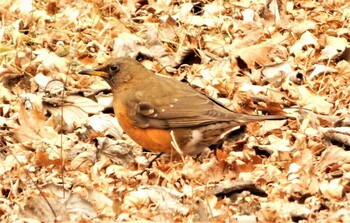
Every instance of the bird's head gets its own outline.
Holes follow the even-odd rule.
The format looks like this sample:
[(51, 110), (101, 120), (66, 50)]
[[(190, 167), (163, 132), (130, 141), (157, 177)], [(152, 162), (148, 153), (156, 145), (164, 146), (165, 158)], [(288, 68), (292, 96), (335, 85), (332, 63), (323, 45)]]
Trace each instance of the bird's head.
[[(135, 60), (131, 58), (127, 57), (122, 57), (118, 58), (113, 58), (109, 59), (101, 65), (91, 69), (86, 69), (79, 72), (79, 74), (95, 76), (101, 77), (108, 82), (108, 83), (112, 88), (121, 84), (129, 81), (134, 78), (138, 75), (143, 73), (142, 70), (147, 70), (142, 64)], [(148, 74), (148, 72), (145, 73)]]

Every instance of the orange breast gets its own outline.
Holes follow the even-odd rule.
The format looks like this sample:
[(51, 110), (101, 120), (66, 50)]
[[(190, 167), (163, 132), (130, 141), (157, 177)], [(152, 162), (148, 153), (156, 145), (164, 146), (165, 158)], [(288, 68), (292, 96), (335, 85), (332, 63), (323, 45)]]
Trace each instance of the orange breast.
[(133, 140), (144, 148), (150, 151), (157, 152), (163, 152), (170, 153), (172, 149), (170, 131), (168, 130), (150, 128), (148, 129), (137, 128), (133, 126), (133, 122), (127, 113), (126, 108), (122, 106), (117, 106), (113, 109), (115, 109), (115, 113), (119, 123), (128, 136), (133, 139)]

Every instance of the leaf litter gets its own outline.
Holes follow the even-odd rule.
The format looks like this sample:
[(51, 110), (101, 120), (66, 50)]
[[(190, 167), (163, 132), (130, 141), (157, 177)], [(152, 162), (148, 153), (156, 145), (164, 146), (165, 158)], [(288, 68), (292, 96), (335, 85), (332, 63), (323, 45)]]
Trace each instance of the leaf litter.
[[(77, 221), (91, 222), (98, 221), (191, 222), (195, 221), (230, 222), (347, 222), (349, 217), (349, 131), (348, 127), (349, 107), (349, 33), (350, 4), (345, 0), (307, 1), (179, 1), (37, 1), (17, 0), (1, 2), (0, 11), (1, 16), (0, 37), (0, 189), (0, 218), (2, 222), (25, 221), (40, 221), (44, 222)], [(286, 121), (251, 123), (243, 132), (229, 140), (217, 151), (208, 150), (199, 157), (186, 157), (182, 160), (174, 160), (165, 155), (149, 163), (156, 154), (146, 152), (123, 133), (115, 118), (110, 105), (110, 89), (104, 80), (78, 75), (76, 71), (101, 63), (111, 56), (129, 56), (140, 60), (149, 69), (157, 73), (185, 81), (198, 90), (216, 99), (235, 111), (251, 114), (285, 114), (291, 118)]]

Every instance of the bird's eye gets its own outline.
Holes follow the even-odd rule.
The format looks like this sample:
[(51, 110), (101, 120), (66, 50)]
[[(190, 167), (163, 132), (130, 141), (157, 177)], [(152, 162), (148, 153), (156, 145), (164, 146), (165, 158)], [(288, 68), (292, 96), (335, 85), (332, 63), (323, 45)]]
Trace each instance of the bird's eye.
[(109, 69), (111, 70), (109, 71), (115, 72), (119, 70), (119, 67), (116, 65), (112, 65), (114, 64), (110, 65)]

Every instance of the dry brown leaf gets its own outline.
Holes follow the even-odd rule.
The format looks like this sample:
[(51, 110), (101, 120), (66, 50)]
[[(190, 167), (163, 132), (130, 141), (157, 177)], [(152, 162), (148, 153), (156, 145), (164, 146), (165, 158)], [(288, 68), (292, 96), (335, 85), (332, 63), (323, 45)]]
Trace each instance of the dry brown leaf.
[(68, 71), (67, 59), (58, 56), (54, 53), (48, 51), (44, 49), (40, 49), (42, 50), (37, 50), (33, 52), (37, 56), (33, 62), (39, 64), (38, 70), (42, 71), (45, 73), (50, 73), (54, 71), (61, 73), (67, 73)]
[(127, 212), (131, 210), (132, 212), (143, 207), (147, 207), (153, 203), (158, 209), (160, 211), (164, 213), (174, 213), (178, 212), (184, 215), (189, 213), (189, 207), (181, 203), (180, 200), (182, 194), (173, 189), (171, 190), (167, 188), (156, 186), (144, 186), (139, 188), (135, 191), (133, 191), (127, 194), (124, 200), (123, 209)]
[(44, 141), (48, 142), (53, 145), (58, 143), (58, 133), (54, 130), (53, 119), (47, 119), (41, 112), (34, 108), (33, 110), (26, 111), (24, 107), (25, 106), (21, 106), (19, 114), (19, 121), (20, 125), (15, 131), (15, 135), (18, 140), (23, 143), (28, 143), (34, 141)]
[(268, 222), (274, 221), (273, 215), (276, 214), (274, 213), (279, 213), (279, 219), (285, 219), (286, 222), (288, 219), (296, 217), (297, 218), (307, 219), (311, 212), (311, 211), (307, 206), (303, 204), (299, 204), (295, 202), (294, 203), (290, 202), (286, 202), (280, 199), (278, 199), (273, 202), (267, 202), (263, 204), (262, 203), (263, 210), (271, 211), (271, 213), (270, 213), (272, 216), (269, 217), (265, 215), (263, 220), (267, 221)]
[(106, 114), (102, 114), (100, 115), (95, 115), (91, 117), (88, 124), (96, 131), (103, 132), (105, 132), (106, 135), (110, 135), (116, 138), (121, 138), (123, 131), (119, 124), (117, 119), (116, 118), (116, 117)]
[(249, 114), (253, 114), (254, 110), (254, 105), (252, 99), (245, 93), (243, 93), (239, 91), (237, 91), (234, 96), (232, 104), (234, 109), (234, 111), (241, 113)]
[(334, 199), (339, 199), (343, 197), (344, 195), (344, 191), (343, 193), (344, 187), (342, 184), (342, 179), (338, 179), (340, 178), (336, 179), (333, 179), (329, 181), (325, 180), (324, 180), (319, 184), (320, 186), (320, 190), (322, 194), (325, 198)]
[(48, 98), (50, 97), (44, 97), (43, 99), (45, 103), (44, 106), (53, 116), (57, 118), (57, 124), (61, 124), (59, 120), (63, 119), (64, 123), (64, 128), (69, 131), (71, 131), (75, 128), (74, 123), (77, 124), (84, 120), (88, 119), (88, 114), (96, 114), (103, 110), (105, 107), (88, 98), (77, 95), (71, 95), (63, 98), (59, 96)]
[(96, 163), (97, 157), (97, 152), (96, 148), (93, 144), (80, 142), (79, 143), (71, 147), (68, 152), (64, 154), (64, 159), (69, 162), (66, 162), (66, 167), (67, 167), (69, 163), (69, 167), (73, 169), (77, 169), (82, 168), (82, 169), (89, 168), (92, 164)]
[(320, 128), (320, 129), (324, 136), (325, 137), (330, 140), (339, 142), (345, 145), (350, 146), (350, 127), (340, 127), (336, 128)]
[(270, 83), (279, 82), (283, 79), (282, 78), (288, 77), (293, 71), (293, 69), (290, 65), (289, 63), (285, 62), (283, 63), (279, 63), (267, 66), (264, 67), (261, 71), (261, 72), (264, 77), (263, 81), (266, 81)]
[(36, 165), (40, 166), (44, 166), (46, 167), (51, 165), (60, 166), (63, 164), (63, 160), (61, 159), (51, 159), (49, 158), (49, 154), (46, 153), (48, 152), (44, 152), (38, 151), (36, 154), (35, 158), (36, 160)]
[(116, 141), (105, 137), (101, 138), (97, 138), (97, 141), (99, 146), (99, 150), (97, 156), (98, 159), (100, 159), (100, 156), (106, 156), (111, 159), (112, 162), (116, 164), (121, 165), (126, 167), (130, 165), (134, 160), (133, 158), (132, 147), (129, 145), (120, 141)]
[(272, 58), (270, 58), (270, 53), (275, 47), (275, 45), (271, 43), (267, 42), (262, 43), (238, 49), (230, 49), (231, 51), (230, 50), (231, 55), (235, 57), (237, 60), (237, 58), (241, 58), (247, 65), (247, 67), (251, 69), (254, 68), (257, 63), (260, 66), (266, 66), (272, 64)]
[(304, 108), (322, 114), (330, 114), (332, 107), (333, 109), (333, 105), (324, 99), (327, 97), (318, 95), (307, 87), (305, 86), (299, 86), (297, 88), (299, 92), (299, 97), (298, 104)]
[(283, 139), (281, 139), (273, 135), (269, 135), (268, 140), (269, 138), (269, 145), (259, 145), (257, 146), (258, 148), (267, 152), (270, 154), (281, 152), (290, 152), (294, 150), (295, 148), (289, 144), (289, 140)]
[(204, 38), (205, 47), (211, 52), (218, 56), (222, 57), (227, 56), (227, 52), (228, 54), (226, 47), (225, 47), (227, 43), (224, 40), (220, 39), (217, 37), (209, 35), (206, 35), (202, 38)]
[(350, 163), (350, 151), (346, 151), (343, 149), (337, 146), (330, 146), (322, 153), (320, 162), (317, 164), (317, 168), (318, 170), (323, 172), (325, 169), (327, 167), (333, 164), (335, 164), (339, 162), (346, 163)]
[(314, 69), (311, 73), (307, 79), (310, 80), (311, 80), (317, 77), (321, 74), (325, 75), (328, 74), (335, 73), (339, 72), (335, 69), (331, 67), (326, 66), (324, 65), (316, 64), (315, 66), (314, 64)]
[(34, 219), (43, 222), (52, 222), (58, 219), (62, 221), (78, 221), (87, 217), (92, 218), (96, 217), (96, 213), (93, 209), (93, 206), (79, 195), (74, 193), (65, 192), (66, 197), (62, 197), (63, 193), (62, 190), (65, 190), (61, 187), (53, 184), (47, 184), (42, 189), (46, 197), (36, 196), (31, 196), (26, 202), (21, 212), (21, 217), (30, 219)]
[(315, 47), (313, 48), (318, 49), (319, 47), (318, 39), (310, 32), (308, 31), (306, 31), (300, 38), (290, 49), (290, 53), (298, 54), (303, 51), (303, 47), (308, 46)]
[(341, 61), (337, 64), (336, 68), (338, 71), (340, 76), (345, 76), (343, 77), (348, 78), (350, 75), (350, 66), (349, 61)]

